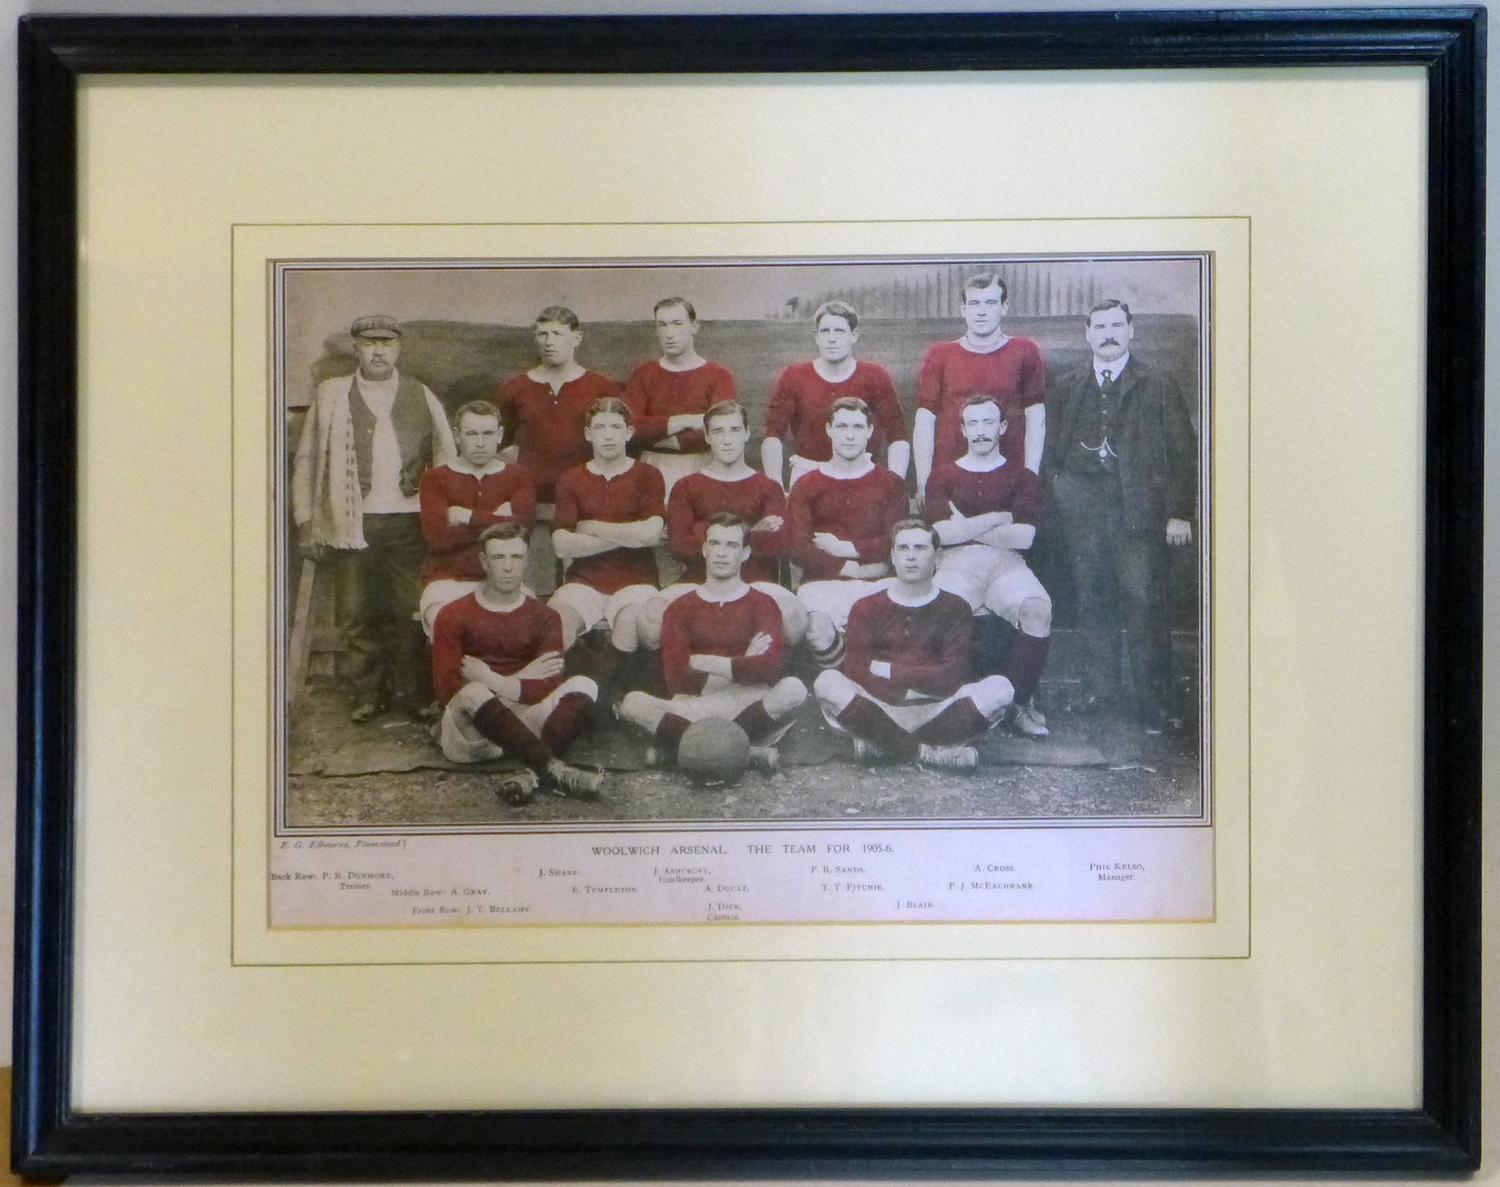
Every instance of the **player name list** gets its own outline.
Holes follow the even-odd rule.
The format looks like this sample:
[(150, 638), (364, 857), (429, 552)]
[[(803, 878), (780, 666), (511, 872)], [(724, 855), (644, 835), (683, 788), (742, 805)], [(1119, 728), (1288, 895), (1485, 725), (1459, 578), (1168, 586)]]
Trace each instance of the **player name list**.
[(719, 831), (635, 834), (547, 834), (275, 839), (271, 855), (271, 926), (277, 927), (360, 925), (409, 926), (674, 923), (1070, 921), (1207, 920), (1213, 916), (1213, 831), (1207, 827), (1093, 829), (928, 829), (905, 831)]

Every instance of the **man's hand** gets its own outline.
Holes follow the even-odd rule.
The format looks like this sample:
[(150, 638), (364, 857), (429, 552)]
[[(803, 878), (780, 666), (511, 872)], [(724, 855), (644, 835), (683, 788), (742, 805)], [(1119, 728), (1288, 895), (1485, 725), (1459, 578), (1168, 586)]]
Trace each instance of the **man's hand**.
[(750, 658), (757, 657), (766, 654), (771, 649), (773, 642), (772, 638), (768, 633), (760, 632), (753, 637), (746, 650), (745, 657)]
[(483, 685), (489, 687), (492, 680), (496, 678), (498, 674), (480, 659), (467, 654), (462, 657), (460, 665), (460, 672), (466, 681)]
[(1181, 546), (1190, 544), (1192, 540), (1192, 529), (1190, 521), (1184, 519), (1172, 518), (1167, 521), (1166, 528), (1166, 543), (1171, 546)]
[(537, 656), (515, 674), (518, 680), (541, 680), (550, 679), (562, 674), (564, 669), (564, 661), (560, 652), (550, 651)]
[(784, 525), (783, 517), (776, 515), (767, 515), (759, 520), (750, 528), (750, 532), (774, 532), (781, 531)]
[(309, 524), (304, 524), (298, 527), (298, 551), (303, 558), (314, 562), (321, 561), (326, 551), (326, 546), (313, 538)]
[(471, 509), (459, 506), (449, 506), (447, 517), (449, 525), (468, 525), (472, 520), (473, 514)]
[(887, 679), (891, 679), (891, 666), (888, 661), (872, 660), (869, 666), (871, 674), (879, 678)]
[(844, 559), (857, 559), (857, 550), (851, 542), (843, 540), (827, 532), (816, 532), (813, 537), (815, 547), (833, 557)]

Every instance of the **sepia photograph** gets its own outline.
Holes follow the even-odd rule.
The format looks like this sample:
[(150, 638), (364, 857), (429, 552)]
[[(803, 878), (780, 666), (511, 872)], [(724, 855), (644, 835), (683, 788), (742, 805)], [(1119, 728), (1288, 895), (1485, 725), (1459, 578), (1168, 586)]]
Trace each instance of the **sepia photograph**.
[(1207, 822), (1207, 460), (1210, 255), (609, 262), (277, 261), (272, 291), (284, 522), (279, 589), (284, 729), (276, 830), (487, 831), (632, 823)]

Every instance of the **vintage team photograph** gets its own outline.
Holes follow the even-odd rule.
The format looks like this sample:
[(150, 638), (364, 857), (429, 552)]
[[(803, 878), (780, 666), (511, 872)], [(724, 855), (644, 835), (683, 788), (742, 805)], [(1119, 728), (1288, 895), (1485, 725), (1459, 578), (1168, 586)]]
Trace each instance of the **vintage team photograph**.
[(1210, 820), (1208, 689), (1210, 256), (1059, 256), (924, 259), (496, 262), (278, 261), (273, 288), (277, 464), (280, 763), (276, 830), (504, 831), (583, 826), (820, 822), (1180, 823)]

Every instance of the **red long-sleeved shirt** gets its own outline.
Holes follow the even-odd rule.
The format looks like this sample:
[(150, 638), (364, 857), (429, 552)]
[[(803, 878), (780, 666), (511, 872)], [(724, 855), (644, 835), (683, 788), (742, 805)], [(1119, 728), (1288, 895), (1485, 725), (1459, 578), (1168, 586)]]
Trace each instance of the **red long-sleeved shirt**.
[(555, 397), (548, 385), (531, 379), (526, 373), (517, 374), (501, 386), (493, 401), (500, 410), (505, 443), (517, 445), (519, 462), (532, 473), (540, 501), (551, 501), (558, 477), (569, 468), (589, 460), (592, 452), (583, 434), (586, 411), (594, 399), (621, 394), (618, 383), (601, 373), (590, 371), (564, 384)]
[[(780, 611), (771, 596), (748, 587), (743, 595), (725, 603), (706, 600), (696, 590), (676, 599), (666, 610), (662, 625), (661, 660), (666, 687), (671, 694), (697, 695), (703, 691), (709, 675), (688, 666), (692, 654), (728, 657), (731, 661), (731, 680), (737, 684), (771, 684), (783, 675), (785, 664), (785, 650)], [(755, 635), (764, 633), (772, 637), (771, 647), (762, 655), (748, 658), (745, 653)]]
[(768, 405), (764, 436), (784, 439), (790, 429), (797, 454), (812, 461), (827, 461), (833, 456), (826, 426), (829, 408), (835, 400), (845, 397), (859, 397), (869, 406), (875, 431), (870, 442), (871, 457), (882, 458), (891, 442), (908, 440), (908, 434), (893, 381), (887, 369), (877, 364), (859, 361), (850, 377), (834, 384), (819, 375), (812, 361), (787, 366), (779, 378)]
[[(939, 589), (931, 601), (916, 607), (900, 605), (885, 590), (860, 599), (851, 608), (846, 634), (846, 654), (841, 668), (846, 676), (889, 705), (911, 700), (936, 700), (952, 695), (967, 680), (973, 613), (963, 598)], [(876, 676), (869, 670), (872, 660), (890, 663), (890, 677)]]
[(933, 464), (954, 460), (968, 451), (960, 423), (963, 406), (971, 394), (987, 394), (997, 397), (1008, 425), (1001, 441), (1001, 453), (1010, 461), (1025, 465), (1025, 408), (1045, 400), (1045, 369), (1041, 351), (1033, 340), (1013, 336), (1000, 348), (988, 354), (971, 351), (956, 340), (934, 344), (925, 354), (918, 381), (918, 408), (936, 414), (936, 433)]
[[(433, 680), (436, 696), (445, 704), (468, 683), (460, 669), (464, 655), (473, 655), (500, 675), (513, 676), (540, 655), (549, 652), (562, 653), (562, 629), (559, 614), (529, 596), (513, 611), (493, 611), (481, 605), (473, 593), (443, 607), (434, 623), (432, 650)], [(563, 675), (545, 679), (521, 679), (521, 702), (528, 705), (540, 702), (564, 681)]]
[[(558, 478), (553, 528), (574, 531), (580, 521), (589, 520), (612, 523), (627, 523), (665, 516), (664, 480), (658, 469), (640, 462), (634, 462), (622, 473), (606, 478), (585, 465), (575, 466)], [(639, 548), (619, 547), (594, 555), (574, 559), (567, 568), (566, 581), (583, 583), (607, 595), (636, 584), (657, 585), (657, 567), (653, 545)]]
[[(667, 544), (673, 556), (687, 564), (681, 581), (700, 585), (706, 577), (702, 550), (709, 517), (723, 511), (739, 516), (750, 527), (766, 516), (786, 516), (786, 496), (779, 484), (760, 472), (728, 483), (700, 472), (681, 478), (674, 486), (667, 502)], [(745, 582), (778, 580), (778, 560), (786, 553), (786, 526), (778, 532), (752, 532), (748, 536), (752, 551), (741, 572)]]
[(935, 522), (950, 518), (950, 502), (966, 517), (995, 512), (1010, 511), (1014, 522), (1036, 526), (1045, 513), (1046, 499), (1041, 480), (1023, 465), (1008, 461), (995, 469), (983, 472), (970, 471), (953, 462), (935, 464), (926, 489), (926, 507), (929, 518)]
[(872, 464), (872, 468), (856, 478), (834, 478), (817, 469), (806, 474), (793, 486), (788, 501), (789, 555), (802, 569), (805, 580), (837, 579), (848, 558), (835, 557), (817, 548), (812, 537), (818, 532), (827, 532), (854, 545), (859, 563), (889, 562), (891, 526), (908, 514), (908, 499), (904, 482), (886, 467)]
[[(638, 366), (625, 385), (624, 396), (634, 415), (635, 441), (644, 447), (673, 435), (668, 430), (669, 419), (674, 415), (701, 414), (718, 402), (736, 399), (736, 385), (732, 375), (720, 365), (711, 361), (689, 371), (669, 371), (656, 359)], [(679, 451), (685, 453), (704, 453), (708, 449), (703, 431), (694, 429), (676, 434)]]
[[(535, 518), (537, 500), (534, 482), (525, 467), (515, 463), (483, 475), (466, 468), (460, 470), (450, 463), (427, 470), (421, 480), (419, 491), (421, 525), (428, 552), (422, 572), (423, 584), (439, 579), (480, 580), (484, 577), (477, 550), (477, 539), (486, 528), (498, 523), (517, 521), (529, 529)], [(455, 506), (470, 509), (471, 517), (467, 524), (450, 523), (448, 513)], [(513, 514), (506, 516), (496, 514), (496, 509), (509, 502)]]

